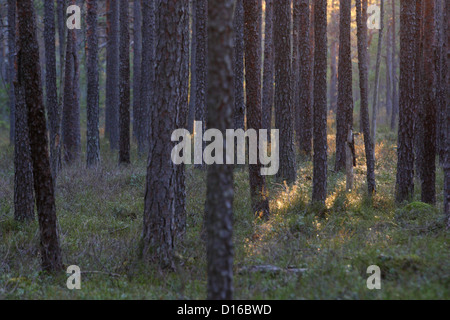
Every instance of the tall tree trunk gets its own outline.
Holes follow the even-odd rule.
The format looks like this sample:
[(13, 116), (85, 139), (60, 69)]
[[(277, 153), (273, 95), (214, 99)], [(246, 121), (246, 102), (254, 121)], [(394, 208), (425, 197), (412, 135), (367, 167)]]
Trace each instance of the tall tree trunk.
[[(189, 9), (187, 5), (183, 17), (185, 21), (181, 22), (180, 35), (182, 38), (181, 75), (177, 86), (180, 92), (179, 103), (177, 113), (177, 129), (185, 129), (187, 126), (188, 111), (189, 77)], [(186, 185), (185, 164), (181, 164), (176, 167), (175, 213), (175, 237), (179, 240), (183, 240), (186, 232), (186, 221), (187, 217), (186, 208)]]
[(142, 31), (141, 0), (135, 0), (133, 6), (133, 134), (137, 141), (141, 140), (145, 135), (138, 133), (140, 127), (139, 123), (142, 119), (141, 93), (140, 95), (142, 82), (141, 81), (142, 55)]
[(396, 188), (396, 199), (398, 203), (412, 198), (414, 191), (414, 153), (413, 149), (414, 143), (414, 98), (412, 94), (414, 87), (414, 66), (412, 62), (414, 58), (415, 30), (415, 1), (409, 0), (401, 0), (400, 20), (401, 18), (400, 29), (400, 93), (399, 116), (398, 145), (398, 158)]
[(99, 126), (99, 85), (98, 62), (98, 47), (97, 24), (97, 0), (86, 0), (87, 10), (87, 42), (86, 49), (87, 71), (87, 167), (94, 167), (98, 165), (100, 161), (100, 149)]
[(192, 133), (194, 128), (195, 110), (196, 82), (197, 84), (196, 75), (196, 66), (195, 68), (196, 62), (196, 6), (195, 4), (196, 0), (190, 0), (190, 7), (191, 23), (190, 27), (191, 31), (190, 48), (190, 78), (189, 101), (188, 130), (188, 131)]
[(336, 153), (335, 171), (342, 171), (346, 166), (346, 146), (348, 139), (348, 134), (349, 130), (352, 130), (353, 122), (353, 96), (351, 48), (351, 0), (340, 0), (340, 8), (339, 61), (338, 72), (339, 76), (338, 89), (337, 116)]
[(393, 14), (392, 21), (392, 60), (393, 78), (392, 76), (393, 85), (392, 89), (393, 95), (393, 103), (391, 119), (391, 130), (394, 130), (397, 120), (397, 116), (399, 112), (398, 86), (397, 69), (397, 46), (396, 37), (397, 33), (396, 24), (396, 5), (395, 0), (391, 0), (392, 10), (392, 16)]
[(310, 37), (311, 33), (309, 0), (302, 0), (300, 8), (300, 19), (299, 42), (299, 55), (300, 59), (299, 64), (299, 91), (300, 101), (295, 116), (298, 144), (302, 153), (309, 156), (311, 154), (312, 146), (312, 94), (311, 90), (312, 74), (312, 64), (313, 58), (311, 52), (311, 44)]
[(393, 101), (392, 92), (392, 83), (393, 83), (392, 79), (393, 75), (392, 64), (392, 49), (393, 51), (392, 42), (392, 21), (391, 21), (387, 30), (386, 53), (385, 61), (386, 63), (386, 85), (385, 83), (386, 89), (386, 121), (389, 121), (389, 117), (392, 112)]
[(425, 1), (424, 6), (424, 40), (423, 49), (424, 47), (423, 57), (424, 70), (423, 77), (423, 92), (424, 128), (423, 145), (422, 178), (422, 192), (421, 196), (422, 202), (434, 204), (436, 199), (436, 188), (435, 186), (436, 180), (436, 113), (437, 109), (436, 104), (436, 92), (435, 45), (435, 25), (436, 21), (435, 16), (435, 1)]
[(53, 180), (55, 183), (60, 165), (59, 161), (60, 159), (60, 128), (61, 114), (60, 107), (58, 103), (57, 78), (56, 67), (55, 25), (55, 9), (53, 1), (46, 1), (44, 4), (44, 30), (45, 52), (46, 71), (45, 75), (46, 79), (46, 99), (50, 133), (50, 158)]
[(130, 49), (129, 20), (128, 13), (129, 7), (128, 0), (120, 0), (120, 53), (119, 76), (119, 93), (120, 97), (119, 114), (119, 164), (131, 164), (130, 151)]
[(142, 121), (138, 122), (139, 127), (138, 131), (143, 135), (140, 145), (138, 142), (138, 151), (140, 154), (144, 154), (148, 153), (150, 131), (151, 123), (150, 125), (151, 110), (153, 105), (154, 99), (155, 69), (155, 15), (154, 0), (142, 1), (142, 20), (146, 22), (146, 26), (142, 30), (142, 55), (141, 78), (141, 97)]
[[(300, 64), (299, 59), (300, 59), (299, 52), (299, 40), (300, 26), (301, 0), (292, 0), (292, 52), (291, 77), (291, 87), (292, 115), (292, 121), (293, 131), (295, 131), (295, 113), (299, 108), (300, 99), (299, 92), (299, 66)], [(294, 151), (295, 149), (295, 139), (293, 135)]]
[(235, 98), (234, 121), (234, 129), (245, 129), (245, 109), (244, 86), (244, 13), (243, 0), (236, 0), (236, 4), (234, 12), (234, 22), (233, 27), (235, 38), (234, 46), (235, 50), (234, 57), (234, 72)]
[(177, 128), (176, 115), (183, 100), (178, 87), (184, 77), (182, 72), (185, 66), (179, 63), (185, 55), (185, 41), (179, 34), (179, 30), (187, 29), (188, 2), (176, 0), (156, 0), (155, 10), (156, 22), (155, 26), (156, 46), (156, 60), (155, 85), (155, 102), (151, 112), (150, 146), (147, 170), (144, 219), (143, 242), (143, 256), (146, 260), (159, 263), (161, 268), (174, 268), (174, 262), (173, 251), (174, 247), (175, 209), (175, 188), (176, 170), (170, 156), (175, 143), (171, 142), (172, 132)]
[[(233, 220), (233, 200), (234, 196), (233, 183), (233, 169), (231, 165), (219, 165), (215, 164), (208, 167), (207, 186), (206, 216), (207, 234), (207, 248), (208, 300), (231, 300), (233, 296), (233, 244), (232, 240)], [(208, 124), (224, 133), (233, 123), (233, 111), (231, 107), (233, 103), (233, 70), (229, 63), (233, 56), (233, 0), (214, 0), (209, 3), (208, 14), (209, 18), (208, 29), (208, 50), (209, 68), (207, 103), (208, 107)]]
[(119, 139), (119, 100), (120, 102), (118, 87), (119, 89), (119, 32), (120, 34), (119, 21), (120, 16), (119, 7), (120, 0), (110, 0), (107, 18), (107, 26), (108, 34), (106, 66), (106, 100), (105, 131), (109, 138), (111, 151), (118, 149)]
[(313, 187), (312, 202), (318, 202), (325, 203), (327, 192), (327, 82), (326, 84), (327, 76), (327, 0), (316, 0), (314, 8), (314, 21), (315, 45), (314, 68), (314, 153)]
[(49, 156), (45, 114), (39, 62), (39, 45), (37, 39), (37, 31), (33, 0), (23, 0), (17, 2), (19, 22), (18, 61), (18, 85), (23, 91), (28, 111), (28, 124), (31, 154), (33, 166), (33, 175), (37, 209), (39, 218), (40, 236), (40, 249), (42, 261), (42, 268), (47, 271), (58, 271), (62, 270), (61, 252), (59, 244), (53, 182), (51, 173)]
[(280, 165), (277, 177), (290, 183), (296, 182), (296, 164), (294, 143), (293, 138), (294, 133), (293, 128), (293, 101), (291, 97), (293, 89), (292, 87), (291, 66), (291, 50), (287, 49), (291, 47), (290, 26), (291, 7), (289, 1), (278, 1), (274, 3), (274, 16), (275, 20), (274, 31), (275, 57), (275, 81), (276, 85), (275, 90), (275, 122), (276, 129), (280, 129), (280, 155), (279, 159)]
[(368, 61), (367, 57), (368, 53), (367, 50), (368, 46), (367, 39), (367, 0), (362, 0), (362, 7), (361, 4), (361, 0), (356, 0), (357, 22), (358, 51), (359, 73), (361, 104), (361, 115), (362, 129), (364, 136), (364, 141), (366, 158), (367, 174), (367, 180), (368, 192), (370, 196), (376, 191), (376, 186), (374, 170), (375, 164), (374, 146), (371, 138), (369, 114), (368, 91)]
[(415, 103), (414, 136), (415, 166), (415, 171), (421, 180), (422, 175), (423, 177), (422, 170), (423, 166), (422, 163), (424, 159), (424, 127), (423, 84), (423, 74), (424, 70), (423, 59), (423, 14), (423, 0), (418, 0), (415, 5), (415, 31), (414, 72), (414, 99)]
[[(67, 27), (66, 26), (66, 0), (57, 0), (57, 15), (56, 13), (57, 19), (58, 32), (59, 46), (59, 57), (60, 55), (59, 68), (60, 72), (59, 77), (60, 91), (59, 98), (58, 102), (61, 108), (63, 98), (64, 78), (64, 67), (65, 47), (66, 41), (65, 36)], [(61, 162), (61, 156), (59, 153), (59, 162)]]
[(64, 150), (64, 162), (71, 163), (79, 158), (81, 149), (80, 142), (80, 125), (78, 97), (77, 91), (78, 87), (76, 83), (78, 79), (77, 71), (78, 73), (76, 48), (77, 40), (75, 28), (72, 30), (68, 29), (66, 52), (65, 79), (64, 82), (64, 101), (62, 117), (62, 138)]
[(267, 129), (269, 133), (272, 126), (272, 119), (274, 100), (274, 55), (273, 32), (273, 12), (274, 0), (266, 0), (265, 19), (265, 27), (264, 50), (263, 92), (262, 109), (262, 128)]
[(446, 130), (446, 99), (447, 95), (446, 76), (448, 71), (447, 46), (447, 42), (448, 24), (446, 18), (446, 10), (447, 2), (444, 0), (436, 0), (436, 33), (437, 49), (436, 72), (437, 70), (436, 80), (437, 88), (436, 93), (437, 115), (437, 145), (440, 165), (444, 165), (445, 161)]
[[(261, 21), (260, 0), (244, 0), (244, 16), (245, 22), (244, 26), (245, 46), (245, 66), (247, 117), (247, 129), (255, 129), (259, 136), (259, 131), (262, 127), (261, 85), (261, 25)], [(258, 159), (258, 164), (249, 164), (250, 193), (251, 195), (253, 212), (260, 217), (268, 217), (269, 213), (269, 206), (265, 181), (265, 177), (261, 175), (261, 171), (262, 166)]]
[(378, 43), (377, 51), (376, 66), (376, 72), (375, 79), (374, 92), (372, 108), (372, 118), (371, 135), (373, 143), (375, 148), (376, 137), (377, 125), (377, 120), (378, 108), (377, 104), (379, 97), (380, 72), (381, 58), (381, 54), (383, 37), (384, 25), (384, 0), (380, 0), (381, 2), (380, 11), (381, 9), (380, 20), (380, 25)]
[(8, 5), (8, 11), (7, 15), (8, 19), (8, 54), (9, 52), (8, 61), (8, 71), (9, 93), (10, 122), (10, 143), (11, 145), (15, 143), (15, 106), (16, 106), (14, 85), (15, 75), (15, 68), (14, 64), (16, 51), (16, 0), (8, 0), (7, 7)]
[(28, 124), (28, 113), (25, 101), (24, 90), (17, 82), (14, 88), (16, 97), (15, 128), (14, 169), (15, 167), (14, 202), (14, 216), (17, 221), (24, 221), (33, 220), (35, 213), (34, 214), (35, 201), (33, 187), (33, 170), (30, 147)]
[[(202, 134), (204, 134), (207, 125), (206, 122), (206, 92), (207, 70), (207, 22), (208, 18), (207, 14), (208, 10), (208, 0), (196, 0), (196, 65), (195, 63), (196, 71), (196, 96), (195, 101), (196, 105), (195, 112), (195, 120), (202, 122)], [(204, 168), (203, 164), (197, 166), (197, 167)], [(203, 150), (206, 144), (203, 141)]]

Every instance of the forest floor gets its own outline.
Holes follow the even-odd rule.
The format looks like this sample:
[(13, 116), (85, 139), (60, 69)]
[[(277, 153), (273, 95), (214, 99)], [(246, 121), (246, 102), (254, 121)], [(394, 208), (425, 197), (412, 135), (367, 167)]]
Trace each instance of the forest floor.
[[(396, 162), (396, 135), (380, 125), (376, 151), (376, 177), (378, 193), (371, 200), (367, 196), (365, 160), (362, 136), (356, 137), (357, 166), (355, 170), (355, 188), (350, 193), (345, 189), (345, 174), (333, 172), (335, 142), (332, 127), (329, 123), (329, 172), (326, 208), (309, 206), (312, 186), (312, 161), (298, 158), (298, 178), (294, 186), (287, 186), (271, 178), (267, 179), (272, 215), (268, 221), (256, 220), (251, 213), (247, 168), (238, 168), (235, 172), (234, 232), (235, 254), (235, 299), (450, 299), (450, 241), (442, 213), (443, 175), (440, 168), (437, 177), (437, 195), (438, 203), (436, 208), (420, 203), (420, 187), (417, 181), (415, 202), (399, 205), (394, 202)], [(13, 201), (14, 179), (13, 150), (7, 143), (8, 134), (4, 131), (0, 135), (0, 299), (206, 299), (206, 250), (201, 235), (206, 187), (205, 172), (187, 167), (187, 200), (188, 222), (186, 240), (176, 248), (178, 270), (174, 272), (160, 272), (156, 267), (143, 263), (138, 256), (142, 229), (146, 167), (146, 159), (137, 160), (136, 149), (133, 154), (134, 162), (127, 168), (117, 166), (117, 155), (110, 152), (107, 144), (102, 145), (102, 167), (95, 171), (87, 170), (81, 162), (61, 171), (57, 184), (57, 210), (64, 265), (78, 265), (82, 270), (81, 290), (70, 291), (66, 286), (67, 274), (49, 275), (40, 271), (38, 223), (22, 224), (13, 220)], [(378, 265), (382, 271), (381, 290), (369, 290), (366, 285), (369, 265)]]

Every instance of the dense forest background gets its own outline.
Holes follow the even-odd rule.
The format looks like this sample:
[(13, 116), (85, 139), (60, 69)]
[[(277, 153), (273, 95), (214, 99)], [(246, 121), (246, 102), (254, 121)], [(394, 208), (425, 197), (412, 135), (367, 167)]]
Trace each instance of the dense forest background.
[[(141, 0), (88, 0), (26, 1), (0, 0), (0, 298), (135, 299), (347, 299), (450, 298), (450, 244), (448, 240), (450, 185), (448, 71), (448, 5), (445, 0), (315, 0)], [(280, 170), (276, 176), (260, 176), (261, 165), (173, 165), (170, 160), (172, 131), (179, 128), (194, 129), (194, 120), (204, 123), (199, 129), (280, 129)], [(65, 270), (71, 264), (82, 269), (82, 290), (67, 290)], [(382, 290), (367, 290), (367, 267), (378, 264), (382, 272)], [(66, 9), (70, 4), (81, 7), (80, 29), (68, 29)], [(372, 19), (371, 4), (380, 9), (380, 28), (372, 28), (365, 22)]]

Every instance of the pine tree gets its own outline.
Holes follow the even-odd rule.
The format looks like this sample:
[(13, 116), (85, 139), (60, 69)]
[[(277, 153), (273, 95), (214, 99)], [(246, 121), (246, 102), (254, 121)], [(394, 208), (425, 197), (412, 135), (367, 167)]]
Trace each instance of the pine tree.
[(97, 0), (86, 0), (87, 10), (87, 40), (86, 49), (87, 71), (87, 167), (93, 167), (99, 164), (100, 160), (100, 149), (99, 126), (99, 85), (98, 62), (98, 46), (97, 23)]
[(412, 198), (414, 190), (414, 154), (413, 150), (414, 132), (414, 98), (412, 94), (414, 87), (414, 66), (411, 62), (414, 58), (415, 14), (415, 1), (409, 0), (401, 0), (400, 20), (400, 92), (398, 142), (398, 157), (396, 187), (396, 199), (398, 203)]
[(315, 53), (314, 60), (314, 150), (314, 155), (313, 162), (314, 166), (313, 175), (313, 188), (312, 201), (317, 202), (324, 203), (326, 198), (327, 188), (327, 82), (326, 84), (327, 76), (327, 0), (319, 0), (315, 1), (314, 12)]
[(291, 41), (290, 32), (291, 28), (290, 23), (291, 9), (289, 1), (278, 1), (274, 3), (274, 15), (275, 19), (274, 32), (275, 54), (275, 123), (276, 129), (280, 129), (280, 165), (277, 177), (290, 183), (295, 182), (296, 176), (295, 151), (293, 137), (293, 101), (292, 97), (293, 89), (291, 71), (291, 50), (287, 50), (291, 45)]
[(19, 32), (18, 45), (18, 70), (17, 81), (18, 85), (23, 91), (28, 112), (28, 124), (31, 154), (33, 169), (34, 189), (36, 197), (36, 205), (39, 218), (40, 240), (40, 249), (43, 269), (47, 271), (58, 271), (62, 270), (61, 252), (59, 243), (54, 192), (49, 156), (46, 123), (39, 60), (39, 45), (37, 39), (36, 19), (32, 0), (22, 0), (17, 2), (17, 7), (19, 20), (18, 27)]
[[(261, 17), (261, 0), (244, 0), (244, 26), (245, 48), (245, 70), (247, 117), (247, 129), (255, 129), (258, 133), (262, 126), (261, 86)], [(262, 166), (258, 159), (258, 164), (249, 164), (250, 191), (253, 211), (257, 216), (264, 217), (268, 217), (269, 213), (269, 206), (265, 181), (265, 177), (261, 175), (260, 171)]]
[[(208, 300), (231, 300), (233, 296), (233, 244), (232, 240), (233, 220), (233, 169), (231, 165), (219, 165), (215, 164), (208, 167), (207, 184), (206, 216), (207, 234), (207, 244)], [(208, 28), (208, 50), (209, 68), (207, 103), (208, 109), (208, 124), (224, 133), (233, 123), (233, 93), (234, 89), (233, 78), (233, 70), (229, 63), (233, 56), (233, 10), (234, 0), (213, 0), (209, 2), (208, 15), (209, 19)]]
[(119, 96), (120, 100), (119, 109), (119, 164), (131, 164), (130, 151), (130, 49), (129, 20), (128, 11), (129, 9), (128, 0), (120, 0), (120, 33), (119, 74)]

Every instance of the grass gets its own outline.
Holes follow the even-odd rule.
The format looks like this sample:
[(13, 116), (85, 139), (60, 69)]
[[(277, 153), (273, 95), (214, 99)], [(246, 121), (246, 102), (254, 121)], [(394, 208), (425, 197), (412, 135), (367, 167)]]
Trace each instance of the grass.
[[(437, 178), (438, 204), (436, 208), (417, 202), (420, 196), (417, 192), (413, 203), (398, 205), (394, 203), (395, 169), (396, 160), (395, 137), (386, 128), (380, 127), (376, 153), (376, 173), (378, 192), (371, 200), (367, 195), (365, 177), (366, 173), (362, 135), (356, 138), (357, 166), (355, 170), (355, 188), (350, 192), (345, 189), (345, 176), (329, 170), (328, 195), (325, 207), (310, 206), (312, 183), (312, 161), (298, 158), (298, 181), (291, 187), (271, 178), (267, 179), (271, 197), (270, 203), (272, 214), (268, 221), (256, 220), (251, 213), (247, 169), (241, 168), (235, 170), (234, 234), (235, 252), (235, 299), (450, 299), (450, 242), (442, 214), (443, 175), (440, 169)], [(66, 286), (67, 274), (50, 275), (40, 271), (38, 223), (21, 224), (13, 220), (13, 185), (14, 179), (13, 150), (3, 138), (8, 135), (3, 132), (0, 139), (0, 299), (204, 299), (206, 295), (206, 259), (205, 246), (200, 237), (206, 188), (205, 173), (191, 167), (187, 168), (187, 198), (188, 226), (185, 242), (176, 246), (177, 272), (160, 272), (155, 266), (145, 264), (139, 258), (139, 243), (141, 239), (146, 169), (146, 159), (138, 159), (134, 150), (134, 163), (127, 168), (117, 167), (117, 155), (110, 152), (106, 144), (102, 145), (102, 166), (97, 170), (86, 170), (82, 162), (65, 169), (60, 173), (57, 186), (57, 206), (60, 238), (65, 266), (78, 265), (82, 271), (82, 290), (69, 291)], [(382, 273), (382, 289), (370, 291), (366, 288), (367, 268), (371, 265), (379, 265)], [(288, 272), (275, 273), (245, 272), (245, 267), (273, 265), (284, 269), (290, 267), (305, 268), (306, 272), (299, 274)], [(332, 124), (329, 124), (329, 168), (333, 167), (334, 138)]]

